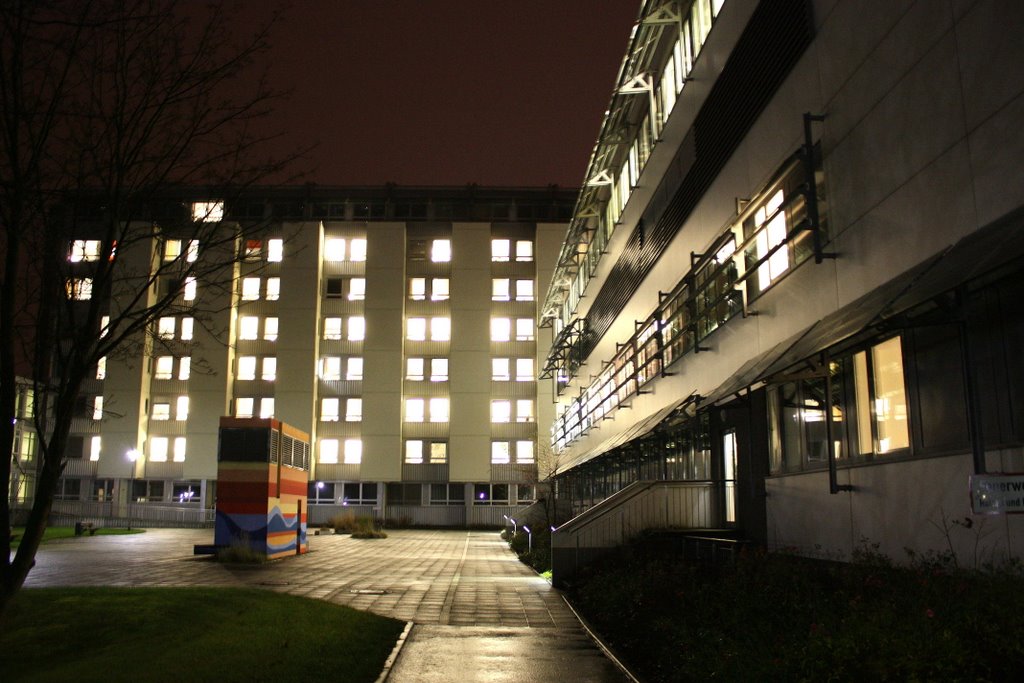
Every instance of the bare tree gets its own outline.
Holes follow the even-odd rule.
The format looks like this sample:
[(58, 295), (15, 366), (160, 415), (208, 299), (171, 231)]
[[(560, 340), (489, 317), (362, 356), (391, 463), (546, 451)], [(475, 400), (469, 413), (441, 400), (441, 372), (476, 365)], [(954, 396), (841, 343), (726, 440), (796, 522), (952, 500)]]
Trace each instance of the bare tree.
[[(186, 311), (202, 324), (205, 302), (224, 300), (211, 295), (183, 303), (182, 290), (197, 282), (206, 294), (231, 288), (236, 260), (242, 258), (242, 229), (211, 215), (192, 215), (181, 205), (154, 223), (155, 209), (179, 188), (200, 186), (226, 199), (257, 182), (282, 181), (281, 171), (299, 155), (274, 159), (262, 152), (273, 138), (265, 122), (278, 95), (271, 91), (259, 66), (268, 49), (266, 26), (238, 41), (225, 30), (233, 24), (221, 6), (204, 7), (200, 16), (185, 17), (170, 0), (0, 0), (0, 242), (4, 251), (0, 295), (0, 483), (5, 493), (0, 499), (0, 615), (31, 569), (63, 468), (69, 432), (82, 386), (103, 358), (139, 355), (154, 344), (154, 320)], [(10, 489), (18, 356), (29, 358), (36, 399), (35, 416), (40, 458), (32, 507), (17, 554), (10, 559)], [(171, 259), (154, 248), (156, 237), (179, 239), (181, 251)], [(92, 239), (87, 243), (78, 239), (87, 223)], [(189, 245), (202, 244), (201, 258)]]

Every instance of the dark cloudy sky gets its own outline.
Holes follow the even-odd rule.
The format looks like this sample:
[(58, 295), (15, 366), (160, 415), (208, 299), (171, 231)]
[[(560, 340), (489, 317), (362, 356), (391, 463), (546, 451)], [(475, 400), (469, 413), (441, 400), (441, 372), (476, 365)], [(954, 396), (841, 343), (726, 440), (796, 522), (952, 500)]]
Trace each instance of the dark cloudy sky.
[[(291, 140), (319, 143), (310, 160), (310, 180), (319, 184), (377, 185), (392, 181), (401, 184), (580, 185), (639, 8), (640, 0), (292, 0), (285, 18), (273, 28), (272, 76), (277, 84), (294, 90), (278, 115)], [(260, 15), (262, 0), (253, 0), (248, 10)]]

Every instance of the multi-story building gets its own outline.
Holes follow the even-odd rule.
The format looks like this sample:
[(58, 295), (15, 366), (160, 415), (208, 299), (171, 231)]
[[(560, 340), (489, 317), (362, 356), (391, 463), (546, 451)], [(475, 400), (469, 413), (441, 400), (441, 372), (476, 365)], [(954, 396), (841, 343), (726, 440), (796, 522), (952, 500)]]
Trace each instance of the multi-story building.
[[(215, 500), (219, 417), (276, 418), (312, 436), (311, 523), (319, 523), (344, 510), (424, 524), (459, 525), (496, 522), (536, 499), (539, 420), (549, 425), (554, 407), (538, 393), (537, 366), (550, 341), (537, 327), (538, 294), (546, 291), (576, 193), (558, 188), (282, 188), (253, 191), (224, 205), (217, 196), (170, 197), (160, 210), (173, 214), (191, 211), (191, 221), (243, 227), (232, 244), (206, 245), (191, 233), (163, 229), (160, 215), (154, 215), (152, 237), (118, 248), (116, 258), (124, 273), (151, 272), (162, 263), (223, 262), (230, 276), (214, 283), (198, 278), (159, 277), (152, 295), (178, 291), (169, 313), (157, 319), (139, 349), (102, 360), (83, 392), (55, 509), (95, 510), (96, 514), (120, 514), (131, 501), (131, 515), (178, 520), (206, 518)], [(97, 297), (86, 274), (103, 249), (88, 233), (88, 221), (79, 220), (68, 256), (83, 275), (69, 280), (69, 298)], [(129, 286), (109, 293), (111, 312), (118, 309), (117, 297), (137, 295)]]
[(558, 495), (579, 517), (555, 533), (555, 549), (611, 546), (644, 525), (730, 530), (755, 541), (838, 558), (869, 542), (898, 560), (905, 552), (955, 551), (964, 559), (997, 559), (1019, 553), (1024, 539), (1021, 517), (1022, 499), (996, 495), (1022, 483), (1009, 473), (1024, 471), (1024, 364), (1019, 360), (1024, 318), (1013, 302), (1021, 290), (1024, 243), (1024, 70), (1024, 44), (1016, 38), (1024, 26), (1024, 4), (1000, 0), (953, 2), (826, 0), (645, 0), (641, 8), (542, 311), (542, 325), (552, 325), (556, 335), (541, 371), (557, 385), (557, 416), (551, 433)]

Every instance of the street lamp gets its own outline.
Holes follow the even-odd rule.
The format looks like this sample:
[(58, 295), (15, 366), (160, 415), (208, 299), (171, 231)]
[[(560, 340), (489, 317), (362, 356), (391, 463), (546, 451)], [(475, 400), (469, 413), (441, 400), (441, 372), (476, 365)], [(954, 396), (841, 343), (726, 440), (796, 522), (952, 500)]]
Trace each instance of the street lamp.
[(524, 531), (526, 531), (528, 535), (528, 552), (532, 553), (532, 532), (530, 528), (525, 524), (523, 526)]
[(315, 503), (319, 505), (321, 491), (324, 487), (324, 481), (316, 481), (316, 488)]
[(131, 504), (134, 493), (135, 465), (141, 455), (140, 451), (134, 448), (127, 451), (126, 456), (130, 463), (130, 470), (129, 485), (126, 498), (126, 513), (128, 520), (128, 529), (131, 530)]

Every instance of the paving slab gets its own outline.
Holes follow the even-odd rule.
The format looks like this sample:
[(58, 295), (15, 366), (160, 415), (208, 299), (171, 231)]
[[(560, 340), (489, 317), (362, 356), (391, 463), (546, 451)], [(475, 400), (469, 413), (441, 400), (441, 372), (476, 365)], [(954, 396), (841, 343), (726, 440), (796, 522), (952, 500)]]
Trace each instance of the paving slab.
[(211, 530), (155, 529), (139, 535), (82, 537), (51, 542), (41, 547), (25, 586), (225, 586), (254, 587), (324, 600), (415, 623), (388, 677), (391, 683), (490, 682), (592, 682), (628, 680), (588, 637), (558, 591), (517, 559), (496, 532), (452, 530), (389, 530), (387, 539), (353, 539), (346, 535), (311, 536), (308, 554), (252, 567), (220, 564), (208, 557), (192, 556), (193, 545), (212, 542)]

